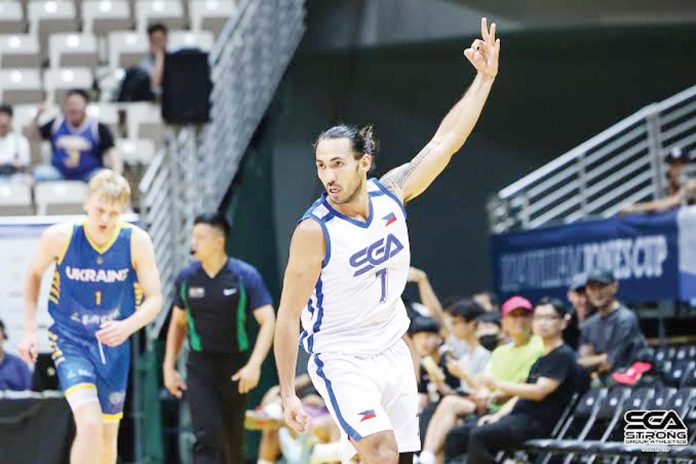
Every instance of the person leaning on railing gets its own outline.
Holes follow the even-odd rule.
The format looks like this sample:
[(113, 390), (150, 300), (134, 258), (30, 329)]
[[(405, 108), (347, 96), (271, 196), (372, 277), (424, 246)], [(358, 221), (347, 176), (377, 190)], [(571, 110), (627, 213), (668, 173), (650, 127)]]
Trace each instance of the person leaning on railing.
[(687, 179), (684, 170), (684, 166), (688, 163), (692, 161), (690, 156), (679, 148), (673, 148), (665, 157), (665, 162), (668, 166), (666, 175), (667, 181), (666, 196), (655, 200), (623, 206), (618, 214), (623, 215), (638, 213), (654, 213), (667, 211), (682, 205), (687, 205), (696, 204), (696, 179)]

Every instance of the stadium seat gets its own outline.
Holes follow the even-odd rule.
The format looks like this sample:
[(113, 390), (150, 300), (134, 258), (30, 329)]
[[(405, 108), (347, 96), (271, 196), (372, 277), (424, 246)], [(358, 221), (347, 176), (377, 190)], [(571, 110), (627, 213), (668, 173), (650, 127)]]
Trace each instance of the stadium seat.
[(682, 383), (683, 379), (687, 378), (692, 370), (694, 369), (696, 363), (691, 359), (682, 359), (680, 360), (674, 360), (670, 365), (666, 372), (665, 381), (667, 384), (673, 387), (679, 387)]
[(682, 379), (681, 386), (682, 387), (696, 388), (696, 368), (692, 368), (688, 373), (686, 373)]
[(607, 389), (592, 389), (585, 394), (579, 401), (575, 409), (566, 421), (559, 432), (557, 437), (552, 439), (539, 439), (527, 441), (524, 447), (527, 451), (534, 453), (546, 453), (541, 460), (541, 464), (548, 464), (551, 460), (553, 455), (550, 451), (556, 450), (563, 441), (568, 445), (575, 441), (582, 441), (594, 424), (599, 408), (603, 403), (607, 396)]
[(94, 81), (92, 71), (88, 68), (62, 68), (58, 69), (47, 69), (44, 74), (44, 88), (49, 96), (49, 100), (59, 104), (62, 101), (63, 97), (68, 90), (76, 88), (87, 89), (91, 89)]
[(111, 103), (92, 103), (87, 108), (87, 114), (93, 118), (109, 127), (115, 137), (118, 137), (120, 133), (120, 122), (119, 113), (121, 109), (120, 105)]
[(148, 165), (153, 159), (156, 153), (155, 143), (151, 140), (141, 139), (118, 139), (116, 142), (116, 146), (124, 163), (133, 164), (139, 164)]
[(164, 134), (164, 124), (161, 115), (161, 108), (159, 105), (150, 103), (131, 103), (126, 105), (127, 111), (127, 132), (128, 138), (137, 139), (153, 139), (157, 144), (161, 140)]
[(65, 67), (92, 67), (97, 65), (98, 61), (98, 44), (95, 36), (90, 34), (60, 33), (50, 35), (49, 42), (49, 63), (52, 68)]
[(189, 12), (191, 19), (191, 30), (198, 31), (206, 30), (212, 32), (216, 39), (224, 28), (227, 21), (233, 14), (236, 8), (233, 0), (192, 0), (189, 5)]
[(30, 186), (18, 183), (11, 183), (0, 183), (0, 215), (4, 216), (21, 215), (33, 215), (34, 211)]
[(583, 437), (579, 440), (562, 440), (552, 445), (552, 448), (582, 453), (586, 451), (586, 443), (600, 442), (606, 439), (607, 431), (611, 431), (615, 427), (617, 422), (623, 417), (623, 404), (630, 394), (630, 390), (626, 388), (616, 388), (609, 391), (607, 395), (599, 405), (593, 421), (589, 428), (583, 431)]
[(87, 0), (82, 3), (83, 31), (86, 33), (92, 33), (96, 35), (105, 35), (110, 32), (129, 29), (133, 27), (133, 21), (131, 17), (131, 11), (129, 2), (122, 0)]
[(163, 23), (170, 29), (184, 29), (186, 22), (182, 2), (175, 0), (137, 0), (135, 7), (136, 28), (138, 31), (145, 32), (150, 24), (157, 23)]
[[(587, 452), (586, 448), (587, 443), (598, 442), (603, 438), (607, 430), (614, 427), (617, 421), (622, 418), (622, 405), (631, 392), (627, 388), (616, 388), (608, 392), (605, 397), (598, 399), (593, 410), (579, 434), (573, 437), (563, 434), (563, 438), (548, 440), (531, 440), (541, 446), (539, 451), (548, 451), (550, 456), (554, 453), (566, 455), (562, 462), (568, 464), (574, 460), (576, 454), (583, 454)], [(574, 416), (578, 413), (578, 409), (582, 409), (579, 416), (586, 417), (589, 410), (584, 403), (580, 403), (576, 409)]]
[(665, 403), (664, 409), (669, 410), (674, 410), (678, 413), (680, 417), (685, 418), (689, 412), (691, 406), (692, 406), (691, 402), (696, 398), (696, 389), (690, 388), (681, 388), (672, 394)]
[(579, 445), (575, 451), (582, 454), (592, 454), (586, 464), (592, 464), (597, 454), (610, 455), (620, 454), (624, 448), (623, 439), (624, 423), (623, 418), (625, 413), (630, 410), (636, 410), (643, 409), (646, 403), (654, 396), (655, 392), (652, 388), (638, 388), (630, 391), (629, 395), (617, 410), (612, 419), (605, 429), (600, 439), (595, 441), (586, 441)]
[(675, 351), (674, 347), (666, 346), (661, 346), (655, 350), (654, 360), (656, 365), (660, 368), (662, 368), (666, 362), (670, 361), (674, 355)]
[(12, 2), (4, 1), (0, 3), (0, 33), (5, 34), (23, 33), (26, 29), (26, 21), (25, 23), (21, 3), (17, 2)]
[(686, 447), (680, 448), (674, 448), (670, 451), (669, 455), (670, 459), (681, 460), (679, 461), (685, 462), (692, 463), (696, 461), (696, 446), (691, 445)]
[(32, 119), (36, 116), (37, 110), (37, 105), (30, 105), (14, 105), (13, 109), (13, 113), (14, 113), (12, 122), (13, 126), (13, 130), (21, 132), (23, 128), (27, 125), (31, 123)]
[(13, 70), (0, 70), (0, 101), (7, 104), (21, 104), (38, 103), (42, 101), (44, 95), (38, 69), (15, 69)]
[(41, 66), (41, 56), (38, 39), (35, 36), (27, 34), (15, 34), (11, 35), (4, 35), (0, 36), (0, 67), (8, 69), (13, 68), (32, 68)]
[(54, 214), (79, 214), (83, 213), (83, 203), (87, 187), (86, 183), (79, 181), (58, 181), (56, 182), (44, 182), (40, 183), (35, 186), (35, 197), (37, 209), (37, 214), (41, 215)]
[(47, 37), (51, 34), (59, 32), (74, 32), (78, 30), (78, 21), (74, 2), (65, 0), (57, 1), (48, 0), (46, 1), (32, 1), (28, 5), (29, 32), (38, 36), (43, 47), (47, 42)]
[(665, 406), (670, 397), (673, 396), (676, 391), (675, 389), (667, 388), (656, 390), (656, 391), (652, 398), (648, 399), (645, 405), (645, 409), (654, 410), (665, 409)]
[(96, 85), (99, 90), (99, 102), (111, 102), (117, 100), (119, 90), (126, 72), (123, 68), (112, 68), (108, 66), (101, 66), (94, 69)]
[(215, 44), (215, 40), (213, 34), (208, 31), (195, 32), (189, 31), (173, 31), (169, 34), (167, 50), (170, 51), (174, 51), (178, 49), (189, 48), (198, 48), (206, 52), (210, 52)]
[(112, 68), (127, 68), (137, 64), (143, 56), (148, 53), (148, 42), (147, 37), (144, 33), (140, 33), (129, 31), (118, 31), (116, 32), (111, 32), (108, 37), (108, 46), (109, 66)]
[(681, 346), (676, 349), (674, 356), (674, 360), (680, 360), (687, 359), (696, 360), (696, 347), (692, 346)]

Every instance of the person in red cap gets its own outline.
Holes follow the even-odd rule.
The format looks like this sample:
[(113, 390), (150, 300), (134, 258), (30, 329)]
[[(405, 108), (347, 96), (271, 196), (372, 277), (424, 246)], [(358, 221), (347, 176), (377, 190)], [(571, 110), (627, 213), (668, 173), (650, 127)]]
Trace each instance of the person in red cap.
[(571, 348), (564, 344), (563, 333), (569, 320), (569, 310), (557, 299), (542, 299), (534, 311), (533, 322), (534, 333), (543, 339), (543, 356), (538, 359), (531, 368), (526, 383), (516, 383), (501, 381), (491, 377), (480, 379), (491, 389), (512, 397), (500, 410), (493, 414), (483, 416), (479, 421), (479, 427), (472, 431), (469, 441), (468, 464), (496, 464), (496, 456), (499, 450), (513, 448), (532, 438), (548, 437), (575, 393), (587, 389), (589, 380), (577, 363), (575, 354)]
[[(486, 370), (485, 374), (499, 380), (516, 383), (524, 382), (528, 375), (531, 367), (542, 354), (543, 346), (541, 339), (532, 333), (532, 318), (534, 307), (529, 300), (521, 296), (513, 296), (504, 302), (501, 308), (503, 329), (511, 341), (493, 350), (490, 364)], [(497, 395), (492, 405), (492, 411), (495, 412), (507, 398)]]
[[(513, 296), (504, 302), (501, 308), (503, 327), (511, 341), (496, 348), (491, 355), (491, 360), (485, 369), (483, 376), (477, 376), (475, 380), (478, 384), (481, 378), (492, 378), (502, 382), (511, 383), (523, 383), (527, 378), (532, 366), (543, 353), (543, 344), (542, 339), (532, 333), (532, 320), (533, 306), (531, 302), (522, 296)], [(496, 413), (511, 395), (488, 388), (483, 384), (469, 396), (469, 400), (475, 403), (477, 413)], [(469, 422), (466, 419), (464, 425), (455, 427), (449, 431), (444, 447), (445, 454), (451, 457), (467, 452), (469, 433), (475, 421)], [(430, 455), (425, 452), (430, 450), (425, 449), (420, 458), (421, 463), (433, 462)]]

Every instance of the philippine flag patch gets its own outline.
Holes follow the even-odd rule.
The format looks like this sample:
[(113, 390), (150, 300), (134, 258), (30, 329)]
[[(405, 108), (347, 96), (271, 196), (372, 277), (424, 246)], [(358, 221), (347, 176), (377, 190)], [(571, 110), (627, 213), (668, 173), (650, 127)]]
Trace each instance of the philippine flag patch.
[(386, 220), (386, 226), (388, 226), (393, 223), (396, 222), (397, 218), (393, 212), (383, 217), (384, 220)]
[(363, 417), (362, 418), (360, 422), (363, 422), (367, 420), (372, 419), (376, 417), (374, 410), (367, 410), (359, 413), (359, 415)]

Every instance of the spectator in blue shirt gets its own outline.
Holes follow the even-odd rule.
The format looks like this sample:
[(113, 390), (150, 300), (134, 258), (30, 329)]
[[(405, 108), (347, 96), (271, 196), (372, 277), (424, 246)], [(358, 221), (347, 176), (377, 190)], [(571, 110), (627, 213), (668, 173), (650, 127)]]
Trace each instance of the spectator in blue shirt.
[(81, 180), (87, 182), (100, 170), (107, 166), (120, 174), (123, 168), (120, 156), (115, 147), (113, 135), (108, 127), (87, 115), (87, 107), (90, 102), (89, 93), (80, 89), (72, 89), (65, 94), (62, 107), (63, 115), (39, 126), (38, 120), (44, 109), (40, 107), (28, 133), (50, 142), (52, 151), (51, 161), (49, 165), (38, 166), (33, 173), (37, 182), (64, 180)]
[(0, 319), (0, 390), (13, 390), (17, 391), (28, 390), (31, 388), (31, 374), (26, 364), (18, 357), (4, 351), (3, 344), (7, 337), (4, 323)]

